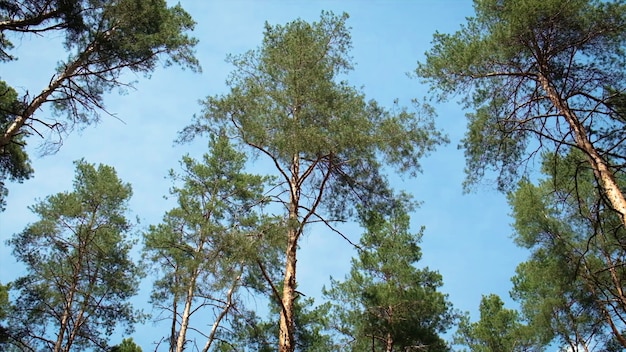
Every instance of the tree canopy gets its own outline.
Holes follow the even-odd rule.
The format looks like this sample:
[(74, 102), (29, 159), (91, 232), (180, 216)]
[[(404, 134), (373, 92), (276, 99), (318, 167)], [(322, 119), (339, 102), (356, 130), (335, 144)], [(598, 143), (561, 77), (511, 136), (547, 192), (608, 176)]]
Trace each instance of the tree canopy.
[[(547, 350), (619, 352), (626, 349), (626, 182), (626, 0), (473, 0), (475, 13), (450, 33), (435, 33), (432, 45), (414, 72), (431, 87), (432, 101), (371, 100), (377, 89), (353, 86), (362, 72), (354, 72), (349, 15), (323, 11), (318, 20), (295, 19), (282, 24), (265, 23), (259, 47), (226, 56), (232, 70), (222, 91), (200, 101), (202, 111), (179, 134), (177, 144), (208, 136), (208, 147), (194, 145), (169, 174), (172, 183), (164, 209), (149, 196), (136, 203), (142, 214), (162, 214), (139, 230), (130, 216), (131, 185), (121, 180), (113, 167), (77, 161), (73, 190), (52, 194), (29, 207), (35, 220), (25, 220), (6, 243), (23, 272), (3, 274), (0, 286), (0, 351), (203, 351), (409, 351), (542, 352)], [(0, 0), (0, 62), (8, 69), (17, 59), (42, 56), (20, 53), (20, 44), (39, 36), (66, 50), (40, 88), (25, 85), (29, 69), (21, 76), (5, 73), (0, 82), (0, 211), (4, 210), (9, 184), (32, 178), (35, 161), (31, 147), (39, 136), (42, 154), (56, 152), (68, 133), (97, 123), (105, 115), (115, 115), (108, 94), (135, 86), (131, 80), (152, 74), (160, 64), (200, 70), (194, 51), (197, 40), (190, 35), (196, 23), (182, 7), (165, 0)], [(422, 172), (422, 159), (448, 140), (435, 125), (435, 111), (428, 103), (446, 101), (457, 94), (466, 112), (467, 129), (460, 143), (466, 155), (464, 189), (493, 176), (500, 191), (509, 197), (514, 242), (529, 255), (517, 261), (510, 296), (520, 307), (510, 310), (507, 299), (493, 294), (482, 295), (475, 320), (452, 309), (455, 286), (444, 286), (441, 273), (424, 265), (434, 259), (458, 277), (467, 261), (452, 261), (444, 251), (459, 244), (448, 241), (422, 257), (423, 228), (415, 227), (413, 195), (423, 190), (407, 180)], [(482, 199), (478, 211), (466, 212), (453, 196), (440, 198), (450, 213), (427, 219), (439, 230), (454, 232), (480, 243), (472, 256), (499, 251), (486, 235), (457, 224), (491, 205)], [(178, 158), (151, 145), (148, 152), (132, 150), (122, 172), (136, 174), (135, 182), (159, 197), (158, 185), (145, 174), (160, 172), (133, 163), (147, 157), (162, 166)], [(104, 138), (106, 157), (129, 151), (135, 144), (107, 147), (127, 138), (135, 142), (154, 132), (142, 126), (123, 126), (126, 134)], [(140, 286), (149, 290), (154, 334), (140, 334), (142, 347), (129, 338), (135, 326), (149, 317), (140, 310), (145, 300), (133, 302)], [(330, 285), (322, 290), (323, 303), (316, 305), (322, 284), (308, 275), (324, 275), (326, 265), (339, 268), (348, 248), (355, 249), (349, 272), (341, 279), (330, 277)], [(174, 97), (182, 82), (169, 76), (178, 86), (159, 87), (131, 108)], [(438, 159), (431, 166), (443, 175), (432, 187), (447, 187), (448, 167)], [(157, 108), (147, 118), (183, 124)], [(219, 89), (210, 76), (208, 85), (183, 87), (198, 92)], [(326, 258), (314, 251), (336, 239), (346, 248), (325, 248)], [(143, 235), (143, 252), (133, 249), (140, 231)], [(461, 302), (478, 289), (464, 285)], [(182, 116), (186, 106), (167, 106)], [(393, 75), (386, 65), (380, 65), (381, 75)], [(146, 268), (151, 274), (149, 285), (143, 286)], [(490, 217), (484, 225), (489, 227), (501, 221)], [(486, 272), (475, 270), (472, 274), (491, 279)], [(51, 172), (47, 183), (56, 183), (58, 176)], [(322, 266), (302, 267), (310, 259)], [(416, 189), (395, 189), (403, 183)], [(404, 38), (416, 39), (406, 29)], [(446, 334), (456, 324), (456, 334)], [(163, 142), (159, 124), (158, 143)]]
[[(0, 6), (0, 61), (18, 59), (11, 55), (12, 39), (25, 33), (51, 35), (58, 32), (65, 38), (64, 45), (69, 57), (60, 59), (56, 72), (51, 72), (48, 85), (35, 94), (25, 93), (20, 96), (11, 88), (20, 86), (21, 82), (2, 82), (0, 90), (0, 205), (7, 191), (3, 184), (5, 179), (22, 181), (30, 177), (32, 172), (24, 147), (27, 137), (34, 134), (46, 139), (41, 149), (46, 153), (57, 151), (64, 135), (76, 127), (81, 128), (98, 121), (103, 112), (107, 113), (104, 102), (104, 96), (111, 91), (128, 88), (133, 83), (124, 81), (123, 72), (132, 72), (149, 75), (160, 61), (166, 65), (177, 64), (196, 70), (201, 69), (193, 51), (197, 41), (186, 33), (193, 29), (195, 23), (189, 14), (179, 5), (168, 7), (165, 0), (117, 0), (113, 1), (91, 0), (27, 0), (23, 1), (1, 1)], [(50, 109), (41, 111), (46, 105)]]
[[(596, 187), (594, 175), (581, 152), (575, 151), (563, 157), (552, 154), (545, 155), (542, 171), (547, 176), (535, 185), (526, 179), (520, 182), (519, 188), (509, 196), (513, 211), (516, 243), (532, 251), (530, 259), (518, 266), (514, 282), (513, 296), (521, 302), (522, 311), (531, 324), (538, 326), (540, 331), (550, 332), (565, 346), (592, 346), (597, 344), (605, 348), (617, 342), (626, 349), (626, 340), (623, 336), (626, 316), (626, 307), (623, 293), (624, 279), (624, 229), (618, 216), (603, 202), (601, 193)], [(623, 176), (618, 182), (624, 185)]]
[(126, 326), (130, 332), (134, 324), (142, 318), (142, 314), (133, 308), (128, 300), (138, 292), (139, 282), (143, 275), (141, 268), (131, 260), (130, 253), (134, 241), (131, 236), (133, 223), (127, 219), (128, 201), (132, 193), (130, 185), (122, 182), (117, 176), (113, 168), (105, 165), (96, 166), (81, 160), (76, 162), (76, 174), (73, 190), (49, 196), (29, 209), (40, 218), (8, 241), (16, 258), (26, 266), (27, 274), (10, 284), (18, 299), (9, 307), (8, 315), (10, 343), (24, 350), (50, 350), (55, 352), (94, 348), (104, 349), (107, 345), (107, 339), (117, 325)]
[(453, 93), (461, 93), (467, 108), (472, 109), (468, 115), (468, 130), (462, 143), (466, 150), (468, 184), (474, 183), (493, 167), (498, 171), (498, 185), (502, 188), (515, 185), (515, 181), (526, 169), (526, 162), (540, 151), (566, 153), (573, 148), (584, 153), (609, 203), (622, 217), (622, 223), (626, 225), (626, 200), (616, 180), (625, 162), (624, 116), (616, 103), (626, 90), (626, 56), (622, 50), (626, 41), (626, 4), (622, 1), (576, 0), (474, 0), (476, 15), (468, 18), (460, 30), (452, 34), (435, 33), (432, 47), (426, 54), (426, 60), (418, 65), (416, 72), (444, 97)]
[(279, 351), (286, 352), (294, 351), (293, 303), (296, 296), (296, 256), (300, 238), (308, 224), (314, 221), (331, 226), (334, 221), (345, 219), (353, 209), (351, 203), (368, 208), (386, 208), (397, 202), (383, 172), (383, 165), (394, 166), (401, 172), (415, 173), (420, 170), (419, 159), (445, 140), (434, 127), (429, 115), (421, 116), (398, 107), (391, 111), (384, 108), (374, 101), (366, 101), (364, 95), (339, 78), (353, 67), (348, 55), (352, 39), (346, 25), (347, 15), (338, 16), (325, 11), (318, 22), (309, 23), (298, 19), (285, 25), (266, 25), (262, 46), (241, 55), (230, 56), (229, 60), (235, 67), (228, 81), (229, 92), (224, 95), (208, 97), (204, 103), (204, 114), (182, 132), (181, 139), (188, 140), (202, 133), (215, 133), (218, 128), (225, 129), (232, 138), (252, 152), (269, 160), (280, 183), (272, 197), (284, 207), (287, 226), (285, 241), (286, 260), (281, 295)]
[(541, 339), (547, 335), (543, 331), (535, 330), (522, 322), (520, 314), (515, 310), (504, 308), (504, 303), (499, 296), (491, 294), (482, 297), (479, 308), (480, 317), (479, 321), (471, 323), (468, 315), (462, 317), (459, 323), (458, 329), (453, 338), (454, 343), (467, 347), (473, 352), (535, 352), (544, 351), (551, 338)]
[(331, 288), (324, 291), (326, 298), (330, 299), (332, 306), (331, 326), (345, 337), (341, 350), (360, 351), (404, 351), (408, 350), (449, 351), (449, 347), (441, 337), (456, 319), (446, 295), (437, 290), (443, 285), (440, 274), (427, 268), (417, 269), (416, 266), (422, 255), (418, 244), (421, 239), (422, 232), (415, 234), (409, 232), (409, 216), (402, 206), (387, 214), (363, 214), (365, 231), (360, 240), (358, 257), (352, 260), (352, 268), (344, 281), (331, 280)]
[[(177, 206), (166, 213), (161, 224), (151, 226), (144, 236), (144, 257), (154, 269), (156, 279), (153, 285), (151, 301), (160, 319), (169, 319), (171, 328), (168, 338), (170, 351), (183, 351), (190, 340), (187, 336), (188, 331), (196, 331), (207, 337), (202, 351), (208, 351), (222, 333), (223, 328), (221, 324), (233, 315), (246, 310), (242, 299), (238, 299), (239, 287), (246, 286), (250, 289), (257, 289), (255, 275), (260, 276), (257, 265), (272, 266), (279, 254), (276, 243), (275, 220), (262, 214), (262, 207), (267, 203), (264, 194), (269, 178), (245, 172), (245, 154), (236, 151), (224, 135), (211, 137), (208, 153), (199, 162), (186, 155), (181, 162), (182, 172), (169, 171), (172, 178), (177, 184), (171, 189), (171, 195), (177, 198)], [(206, 322), (207, 310), (201, 308), (213, 308), (214, 318), (211, 329), (204, 329), (193, 324), (195, 318)]]

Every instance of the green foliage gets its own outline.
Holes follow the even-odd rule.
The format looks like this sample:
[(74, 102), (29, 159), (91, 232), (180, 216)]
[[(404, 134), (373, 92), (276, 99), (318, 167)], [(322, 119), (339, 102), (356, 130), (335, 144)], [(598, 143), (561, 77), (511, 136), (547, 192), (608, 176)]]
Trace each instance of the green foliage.
[[(623, 48), (626, 43), (626, 5), (623, 1), (572, 0), (474, 0), (476, 15), (468, 18), (458, 31), (452, 34), (435, 33), (433, 46), (426, 54), (426, 61), (419, 64), (416, 73), (440, 92), (442, 100), (453, 94), (460, 93), (469, 111), (468, 118), (468, 130), (462, 144), (465, 149), (467, 164), (467, 186), (475, 183), (493, 169), (498, 171), (498, 187), (508, 190), (514, 187), (528, 160), (538, 149), (566, 151), (570, 148), (582, 148), (582, 140), (589, 137), (592, 147), (600, 151), (611, 151), (610, 156), (603, 154), (606, 161), (617, 167), (624, 164), (624, 119), (617, 114), (613, 104), (615, 96), (626, 92), (626, 58)], [(573, 131), (571, 123), (579, 123), (587, 137)], [(575, 120), (565, 121), (564, 115), (571, 114)]]
[[(197, 41), (189, 37), (185, 32), (193, 29), (195, 23), (187, 13), (178, 5), (168, 8), (165, 0), (120, 0), (116, 1), (97, 1), (81, 10), (80, 15), (85, 29), (69, 35), (65, 44), (71, 54), (67, 61), (59, 66), (60, 77), (73, 81), (71, 85), (53, 90), (54, 106), (58, 111), (68, 113), (68, 121), (87, 122), (98, 120), (98, 109), (103, 107), (102, 95), (109, 91), (126, 85), (118, 80), (121, 72), (126, 69), (148, 75), (161, 59), (165, 64), (177, 63), (193, 69), (199, 69), (199, 65), (193, 54), (193, 48)], [(82, 71), (95, 72), (99, 74), (78, 74)], [(67, 73), (68, 67), (76, 66), (75, 70)]]
[(10, 285), (4, 285), (0, 284), (0, 320), (2, 320), (6, 318), (9, 308), (9, 293)]
[[(0, 322), (3, 322), (6, 318), (10, 309), (10, 305), (9, 296), (10, 285), (4, 285), (0, 284)], [(0, 324), (0, 347), (4, 346), (8, 342), (9, 336), (9, 332), (8, 327)]]
[(492, 294), (487, 296), (483, 296), (480, 303), (480, 320), (474, 323), (470, 322), (468, 315), (462, 317), (457, 331), (454, 336), (454, 343), (468, 347), (471, 352), (520, 352), (543, 351), (550, 339), (542, 342), (539, 338), (544, 334), (523, 324), (517, 311), (504, 308), (504, 303), (499, 296)]
[[(278, 344), (279, 325), (276, 316), (279, 308), (276, 299), (271, 299), (270, 304), (271, 316), (266, 319), (262, 319), (253, 311), (247, 311), (234, 317), (230, 324), (229, 332), (223, 334), (217, 348), (220, 351), (244, 351), (267, 352), (275, 351)], [(296, 346), (294, 351), (305, 352), (323, 352), (340, 351), (334, 344), (330, 336), (327, 332), (329, 324), (328, 305), (314, 306), (313, 298), (305, 298), (300, 296), (295, 299), (294, 305), (295, 335)]]
[(241, 311), (240, 302), (234, 301), (226, 304), (230, 290), (236, 292), (242, 284), (256, 290), (261, 274), (257, 272), (258, 261), (270, 266), (277, 261), (276, 226), (275, 221), (261, 213), (266, 200), (263, 194), (270, 178), (244, 172), (246, 159), (244, 154), (235, 150), (223, 134), (211, 138), (208, 152), (199, 162), (186, 155), (181, 162), (183, 173), (170, 172), (172, 179), (181, 185), (175, 185), (171, 190), (171, 195), (177, 198), (177, 207), (167, 212), (161, 224), (152, 226), (144, 236), (144, 258), (152, 263), (157, 279), (153, 287), (151, 301), (157, 310), (170, 312), (174, 331), (180, 331), (181, 315), (187, 303), (191, 312), (205, 314), (209, 306), (228, 311), (236, 305)]
[(40, 218), (8, 241), (16, 258), (25, 265), (28, 274), (16, 280), (12, 285), (16, 292), (16, 298), (9, 313), (12, 338), (15, 342), (36, 349), (73, 349), (102, 348), (117, 325), (125, 325), (129, 331), (142, 315), (134, 309), (128, 301), (137, 291), (142, 272), (129, 256), (134, 242), (128, 238), (133, 225), (126, 217), (128, 201), (132, 193), (130, 185), (122, 182), (112, 167), (102, 165), (96, 166), (81, 160), (76, 162), (76, 174), (73, 191), (52, 195), (30, 208)]
[[(4, 182), (7, 178), (12, 181), (23, 181), (33, 173), (23, 148), (27, 136), (34, 133), (43, 136), (49, 130), (58, 136), (58, 142), (51, 139), (43, 144), (43, 152), (53, 152), (58, 149), (65, 134), (77, 126), (81, 128), (99, 120), (100, 114), (105, 108), (103, 98), (106, 94), (116, 89), (124, 90), (133, 84), (119, 80), (125, 70), (149, 75), (161, 61), (164, 65), (176, 64), (195, 70), (201, 70), (193, 51), (197, 41), (186, 33), (194, 28), (195, 22), (179, 4), (169, 8), (165, 0), (67, 0), (57, 1), (27, 0), (18, 2), (12, 1), (0, 1), (0, 61), (15, 59), (9, 52), (12, 47), (10, 39), (15, 34), (22, 40), (23, 32), (43, 34), (59, 31), (65, 35), (65, 46), (68, 56), (66, 60), (60, 62), (56, 73), (51, 72), (50, 83), (37, 94), (18, 97), (14, 90), (3, 82), (0, 87), (0, 209), (4, 204), (5, 190)], [(55, 114), (66, 115), (66, 119), (48, 118), (40, 115), (41, 107), (49, 102)], [(12, 86), (21, 86), (16, 81)]]
[(122, 340), (122, 342), (118, 345), (114, 346), (107, 351), (109, 352), (142, 352), (142, 351), (141, 347), (134, 343), (132, 338), (126, 338)]
[(296, 344), (292, 317), (297, 281), (295, 271), (299, 239), (310, 222), (321, 222), (331, 226), (332, 221), (344, 220), (353, 214), (356, 207), (383, 210), (393, 206), (397, 201), (383, 173), (383, 166), (395, 167), (398, 171), (414, 174), (420, 170), (419, 159), (446, 140), (434, 127), (428, 107), (423, 109), (424, 118), (399, 107), (390, 112), (373, 101), (367, 102), (361, 92), (340, 80), (340, 76), (352, 68), (348, 52), (352, 43), (346, 23), (348, 15), (338, 16), (324, 11), (319, 22), (308, 23), (299, 19), (282, 26), (266, 26), (261, 48), (228, 58), (235, 68), (227, 82), (230, 90), (226, 95), (208, 97), (204, 103), (204, 113), (181, 132), (180, 141), (186, 141), (204, 133), (213, 134), (224, 129), (230, 137), (270, 162), (280, 183), (271, 198), (284, 208), (286, 222), (285, 265), (281, 315), (280, 350), (291, 352)]
[[(603, 348), (616, 342), (625, 327), (623, 322), (626, 317), (626, 307), (622, 290), (625, 283), (626, 273), (622, 264), (625, 260), (624, 229), (619, 219), (610, 207), (606, 205), (594, 174), (587, 166), (584, 155), (577, 151), (564, 156), (549, 154), (544, 155), (543, 172), (548, 178), (539, 181), (536, 185), (527, 180), (521, 181), (515, 193), (510, 193), (509, 200), (513, 208), (515, 239), (518, 244), (532, 251), (530, 259), (518, 266), (514, 282), (513, 297), (521, 302), (523, 315), (537, 330), (552, 334), (562, 346), (588, 345), (592, 342), (599, 343)], [(626, 341), (622, 339), (618, 343), (625, 347)]]
[(332, 302), (332, 316), (331, 321), (334, 329), (345, 337), (343, 350), (360, 351), (369, 350), (392, 351), (402, 351), (414, 348), (425, 348), (430, 351), (449, 351), (448, 347), (439, 334), (443, 333), (451, 326), (455, 317), (445, 294), (437, 291), (442, 285), (441, 275), (426, 268), (418, 269), (414, 266), (421, 258), (421, 251), (418, 245), (423, 232), (416, 234), (409, 233), (409, 216), (404, 208), (397, 208), (388, 216), (378, 213), (363, 214), (363, 224), (367, 230), (361, 238), (358, 258), (353, 259), (350, 273), (343, 282), (332, 280), (331, 288), (323, 292)]
[[(8, 193), (8, 190), (5, 185), (6, 180), (11, 181), (21, 182), (27, 179), (32, 175), (33, 171), (31, 167), (29, 158), (25, 150), (25, 146), (24, 135), (19, 135), (14, 137), (8, 145), (0, 147), (0, 211), (4, 210), (6, 203), (5, 199)], [(17, 92), (6, 84), (4, 81), (0, 81), (0, 129), (4, 131), (21, 107)]]
[(341, 215), (349, 204), (366, 205), (391, 201), (385, 178), (381, 173), (382, 164), (396, 166), (402, 171), (418, 172), (420, 167), (419, 159), (446, 140), (433, 126), (428, 107), (422, 107), (423, 117), (399, 107), (390, 112), (373, 101), (366, 102), (365, 97), (358, 90), (339, 80), (340, 74), (345, 73), (352, 68), (348, 52), (351, 46), (351, 39), (346, 25), (347, 15), (336, 16), (331, 13), (323, 13), (319, 22), (308, 23), (298, 19), (283, 26), (266, 26), (262, 46), (245, 54), (230, 56), (229, 60), (235, 67), (228, 82), (231, 92), (222, 96), (208, 97), (204, 103), (205, 112), (181, 133), (181, 141), (186, 141), (206, 132), (213, 133), (220, 128), (226, 128), (231, 136), (253, 148), (258, 154), (269, 157), (275, 164), (277, 173), (285, 182), (289, 182), (292, 165), (295, 157), (299, 165), (300, 192), (315, 199), (322, 189), (333, 197), (321, 197), (320, 201), (336, 215)]

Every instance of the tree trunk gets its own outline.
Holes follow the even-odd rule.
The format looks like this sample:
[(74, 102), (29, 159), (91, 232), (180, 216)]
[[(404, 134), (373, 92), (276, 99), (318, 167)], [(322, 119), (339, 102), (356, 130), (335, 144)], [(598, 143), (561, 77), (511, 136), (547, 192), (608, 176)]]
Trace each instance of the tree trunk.
[(300, 191), (299, 186), (299, 155), (294, 155), (292, 159), (290, 186), (290, 197), (288, 223), (286, 258), (285, 276), (284, 277), (279, 329), (279, 352), (292, 352), (295, 350), (294, 332), (294, 314), (293, 309), (296, 285), (296, 266), (297, 260), (296, 256), (299, 236), (301, 232), (298, 222), (298, 208)]
[(564, 117), (569, 125), (577, 145), (582, 151), (586, 153), (588, 160), (596, 176), (600, 182), (601, 186), (613, 209), (618, 212), (623, 225), (626, 226), (626, 200), (616, 181), (614, 174), (610, 169), (610, 167), (590, 141), (586, 131), (575, 114), (569, 107), (567, 103), (558, 93), (545, 76), (540, 76), (539, 80), (549, 99), (557, 109)]
[(386, 346), (385, 351), (388, 352), (392, 352), (393, 350), (393, 344), (394, 344), (392, 335), (388, 331), (386, 338)]
[[(386, 333), (385, 350), (387, 352), (393, 352), (394, 340), (390, 330)], [(393, 326), (393, 316), (394, 312), (392, 306), (388, 306), (387, 309), (387, 322), (389, 325), (389, 327)]]
[(64, 340), (65, 333), (68, 323), (70, 315), (69, 308), (69, 302), (68, 304), (68, 308), (65, 309), (62, 317), (59, 331), (56, 342), (54, 347), (53, 352), (61, 352), (62, 350), (63, 338)]
[[(177, 310), (178, 304), (178, 293), (175, 291), (173, 295), (172, 302), (173, 302), (172, 307), (172, 320), (170, 328), (169, 345), (169, 352), (175, 352), (176, 341), (177, 331), (177, 318), (178, 314)], [(174, 280), (178, 280), (175, 276)]]
[(293, 338), (294, 323), (293, 320), (293, 307), (295, 291), (296, 275), (296, 263), (297, 237), (296, 230), (289, 230), (285, 275), (283, 284), (282, 305), (282, 309), (280, 317), (280, 325), (279, 348), (280, 352), (293, 352), (295, 348)]
[(182, 352), (186, 341), (186, 332), (188, 328), (191, 311), (191, 307), (193, 302), (196, 278), (198, 274), (196, 270), (191, 277), (191, 281), (189, 284), (187, 292), (185, 299), (185, 304), (181, 319), (181, 326), (177, 336), (176, 347), (175, 352)]
[[(51, 81), (48, 87), (47, 87), (27, 105), (25, 109), (7, 126), (0, 136), (0, 150), (4, 149), (4, 147), (10, 144), (14, 136), (19, 134), (22, 128), (32, 116), (62, 84), (67, 80), (77, 74), (88, 58), (91, 55), (96, 51), (98, 43), (94, 41), (72, 62), (66, 65), (61, 73)], [(105, 32), (103, 36), (104, 40), (113, 34), (114, 28)]]
[(244, 269), (240, 270), (240, 274), (236, 277), (228, 291), (224, 307), (215, 321), (212, 326), (209, 336), (205, 345), (202, 352), (208, 352), (213, 342), (214, 342), (217, 330), (222, 320), (233, 306), (233, 301), (232, 297), (234, 293), (237, 288), (238, 284), (241, 279), (241, 272)]
[[(75, 263), (72, 263), (74, 271), (72, 277), (72, 283), (68, 295), (61, 320), (58, 334), (53, 351), (54, 352), (59, 352), (63, 351), (63, 343), (68, 327), (72, 312), (72, 308), (74, 304), (75, 296), (78, 290), (78, 284), (80, 273), (82, 269), (83, 248), (82, 243), (79, 247), (79, 253)], [(71, 346), (71, 340), (69, 344)], [(67, 349), (70, 346), (66, 346)]]

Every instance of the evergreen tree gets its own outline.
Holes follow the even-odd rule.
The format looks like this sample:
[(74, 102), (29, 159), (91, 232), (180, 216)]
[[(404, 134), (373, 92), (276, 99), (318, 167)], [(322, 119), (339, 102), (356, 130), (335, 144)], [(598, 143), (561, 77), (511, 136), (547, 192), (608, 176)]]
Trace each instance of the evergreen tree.
[(230, 61), (236, 68), (228, 82), (230, 90), (227, 94), (208, 98), (204, 101), (205, 113), (182, 132), (181, 140), (188, 140), (204, 132), (213, 133), (219, 128), (226, 128), (231, 137), (258, 155), (268, 160), (280, 182), (272, 196), (283, 208), (287, 226), (284, 236), (285, 263), (282, 285), (270, 282), (280, 306), (279, 352), (293, 352), (297, 343), (295, 339), (294, 303), (297, 283), (296, 266), (299, 241), (306, 227), (313, 222), (320, 222), (332, 227), (334, 220), (346, 220), (355, 204), (366, 208), (387, 208), (396, 201), (383, 173), (383, 166), (396, 166), (399, 172), (418, 172), (420, 158), (444, 140), (435, 130), (428, 115), (423, 119), (401, 108), (389, 112), (373, 101), (367, 102), (358, 90), (338, 78), (352, 68), (348, 52), (352, 43), (345, 22), (347, 17), (324, 12), (319, 22), (309, 23), (298, 19), (283, 26), (266, 25), (262, 47), (238, 56), (231, 56)]
[[(173, 180), (183, 183), (172, 188), (171, 193), (177, 200), (177, 207), (167, 212), (161, 224), (151, 227), (145, 235), (144, 256), (153, 265), (157, 277), (150, 300), (157, 310), (168, 313), (171, 327), (169, 339), (170, 351), (183, 351), (189, 340), (187, 336), (189, 330), (201, 331), (207, 339), (202, 351), (208, 351), (219, 334), (219, 328), (227, 316), (243, 309), (237, 298), (238, 288), (243, 285), (249, 286), (252, 276), (259, 275), (256, 269), (259, 263), (264, 263), (279, 254), (274, 243), (275, 222), (260, 214), (261, 206), (266, 202), (263, 194), (269, 178), (244, 172), (245, 155), (235, 150), (223, 134), (211, 139), (209, 146), (209, 153), (204, 155), (201, 163), (185, 155), (181, 163), (183, 170), (182, 174), (170, 172)], [(191, 325), (192, 316), (201, 315), (206, 319), (210, 307), (216, 313), (211, 330), (202, 332), (200, 327)]]
[(343, 350), (362, 351), (449, 351), (449, 348), (441, 336), (453, 323), (455, 316), (445, 294), (438, 291), (442, 284), (442, 279), (440, 274), (427, 268), (419, 269), (415, 267), (421, 258), (420, 242), (423, 230), (416, 234), (410, 233), (409, 226), (410, 219), (405, 209), (399, 208), (386, 215), (376, 212), (368, 212), (362, 221), (366, 230), (361, 239), (358, 257), (353, 259), (351, 271), (343, 282), (332, 280), (331, 288), (323, 293), (333, 303), (331, 320), (336, 324), (334, 328), (345, 337)]
[[(25, 150), (26, 143), (23, 135), (17, 135), (4, 147), (0, 149), (0, 211), (3, 211), (6, 205), (6, 197), (8, 193), (5, 183), (7, 180), (21, 182), (27, 179), (32, 175), (33, 171), (31, 167), (29, 157)], [(4, 81), (0, 81), (0, 129), (4, 130), (11, 121), (16, 112), (22, 107), (18, 99), (18, 93), (10, 87)]]
[[(543, 351), (553, 335), (549, 332), (534, 330), (529, 326), (522, 323), (519, 313), (515, 310), (504, 308), (504, 303), (499, 296), (493, 294), (482, 297), (479, 308), (480, 314), (480, 320), (474, 323), (470, 322), (468, 315), (462, 316), (457, 331), (454, 336), (454, 343), (468, 347), (471, 352), (536, 352)], [(546, 335), (550, 338), (545, 339)]]
[[(63, 137), (75, 127), (82, 128), (99, 120), (101, 112), (106, 112), (103, 96), (114, 90), (127, 88), (133, 84), (122, 80), (123, 73), (128, 72), (149, 75), (161, 61), (166, 65), (177, 64), (196, 70), (200, 69), (198, 62), (194, 56), (193, 49), (197, 41), (186, 34), (196, 25), (189, 14), (179, 5), (168, 7), (165, 0), (12, 0), (0, 2), (0, 61), (17, 59), (11, 52), (13, 39), (25, 40), (24, 33), (34, 33), (47, 39), (62, 36), (68, 57), (59, 61), (57, 72), (51, 72), (48, 87), (30, 88), (30, 92), (20, 96), (10, 87), (24, 86), (22, 82), (0, 82), (0, 208), (6, 191), (3, 184), (6, 178), (12, 181), (22, 181), (30, 177), (32, 173), (24, 147), (28, 135), (51, 136), (42, 146), (43, 152), (54, 152), (60, 147)], [(45, 106), (51, 107), (54, 116), (45, 116)]]
[(142, 348), (135, 344), (132, 338), (126, 338), (122, 340), (122, 342), (118, 345), (114, 346), (107, 351), (109, 352), (142, 352)]
[(417, 75), (432, 83), (432, 88), (442, 92), (442, 99), (450, 94), (461, 93), (467, 106), (474, 111), (468, 115), (468, 130), (463, 141), (467, 158), (468, 183), (474, 183), (493, 167), (499, 171), (499, 187), (510, 191), (531, 157), (545, 152), (566, 154), (573, 149), (581, 151), (597, 178), (603, 194), (626, 227), (626, 196), (617, 182), (626, 166), (625, 120), (618, 102), (626, 91), (626, 54), (623, 49), (626, 42), (626, 3), (621, 0), (610, 1), (592, 0), (474, 0), (475, 14), (454, 34), (435, 34), (433, 46), (417, 69)]
[(26, 266), (27, 275), (19, 278), (11, 284), (16, 293), (9, 311), (10, 337), (11, 343), (26, 350), (48, 350), (56, 352), (75, 350), (102, 349), (107, 348), (107, 339), (118, 325), (126, 326), (129, 332), (142, 315), (134, 309), (128, 300), (137, 293), (142, 271), (130, 258), (130, 251), (134, 242), (130, 237), (133, 223), (126, 218), (128, 210), (127, 205), (132, 193), (130, 185), (122, 182), (112, 167), (102, 165), (96, 166), (81, 160), (76, 162), (76, 174), (73, 191), (52, 195), (30, 208), (40, 218), (8, 241), (16, 258)]
[[(247, 311), (243, 314), (236, 315), (230, 322), (230, 332), (222, 336), (218, 351), (231, 351), (235, 350), (242, 351), (268, 352), (275, 351), (275, 347), (278, 343), (278, 335), (279, 324), (276, 318), (279, 305), (274, 298), (270, 303), (270, 316), (266, 319), (261, 318), (253, 311)], [(314, 307), (314, 299), (298, 296), (294, 302), (295, 341), (296, 341), (295, 351), (304, 352), (322, 352), (341, 351), (333, 342), (331, 334), (327, 331), (329, 326), (328, 304)]]
[[(580, 152), (573, 152), (565, 156), (550, 154), (544, 155), (543, 172), (547, 177), (534, 184), (528, 180), (523, 180), (516, 191), (509, 196), (513, 208), (515, 239), (520, 246), (532, 250), (529, 260), (519, 265), (514, 280), (513, 297), (521, 302), (523, 314), (529, 322), (539, 330), (553, 333), (559, 344), (574, 350), (581, 348), (591, 350), (594, 345), (603, 350), (616, 342), (626, 349), (626, 340), (623, 335), (626, 328), (626, 297), (623, 292), (626, 276), (626, 271), (623, 264), (626, 260), (624, 228), (619, 217), (605, 198), (594, 172), (585, 161), (586, 156)], [(624, 178), (619, 178), (619, 184), (624, 184)]]

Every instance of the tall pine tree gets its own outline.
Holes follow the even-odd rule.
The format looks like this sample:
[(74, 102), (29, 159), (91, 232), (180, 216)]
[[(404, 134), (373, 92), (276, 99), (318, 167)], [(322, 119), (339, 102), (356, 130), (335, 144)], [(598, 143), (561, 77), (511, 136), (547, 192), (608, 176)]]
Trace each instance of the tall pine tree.
[(445, 139), (435, 131), (428, 114), (424, 118), (400, 108), (389, 111), (373, 101), (367, 102), (363, 94), (339, 78), (353, 68), (348, 53), (351, 46), (350, 34), (346, 25), (347, 15), (336, 16), (331, 13), (323, 13), (320, 20), (312, 23), (296, 20), (283, 26), (266, 25), (263, 43), (258, 49), (228, 58), (235, 68), (228, 82), (230, 90), (226, 95), (208, 97), (204, 103), (205, 113), (183, 131), (181, 138), (185, 141), (205, 132), (213, 133), (218, 128), (226, 128), (231, 137), (267, 161), (280, 183), (272, 196), (281, 206), (287, 225), (284, 236), (285, 263), (282, 284), (270, 283), (280, 306), (279, 352), (293, 352), (295, 347), (294, 303), (297, 283), (296, 263), (301, 236), (312, 221), (332, 226), (335, 220), (346, 220), (356, 204), (369, 209), (374, 207), (387, 208), (396, 202), (383, 173), (383, 166), (393, 166), (400, 172), (419, 172), (419, 159)]

